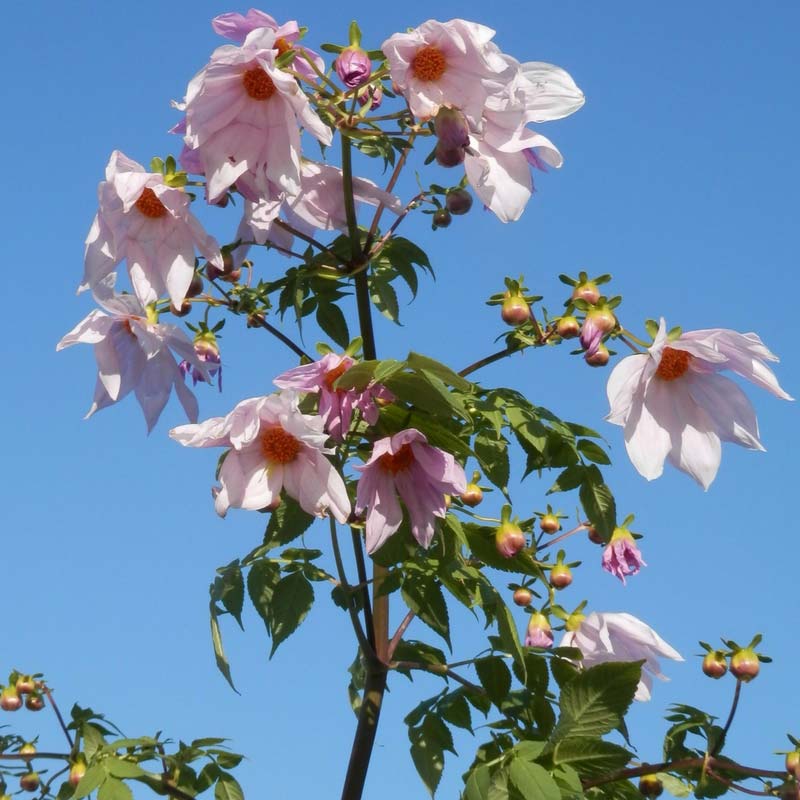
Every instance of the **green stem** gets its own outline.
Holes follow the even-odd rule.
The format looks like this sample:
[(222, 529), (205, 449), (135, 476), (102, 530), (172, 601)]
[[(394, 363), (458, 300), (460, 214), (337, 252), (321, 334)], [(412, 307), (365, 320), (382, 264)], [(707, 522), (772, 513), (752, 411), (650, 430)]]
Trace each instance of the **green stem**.
[(353, 189), (352, 156), (352, 147), (350, 139), (345, 135), (341, 135), (342, 166), (343, 178), (343, 190), (345, 210), (351, 247), (351, 262), (356, 262), (361, 255), (361, 247), (355, 210), (355, 205)]

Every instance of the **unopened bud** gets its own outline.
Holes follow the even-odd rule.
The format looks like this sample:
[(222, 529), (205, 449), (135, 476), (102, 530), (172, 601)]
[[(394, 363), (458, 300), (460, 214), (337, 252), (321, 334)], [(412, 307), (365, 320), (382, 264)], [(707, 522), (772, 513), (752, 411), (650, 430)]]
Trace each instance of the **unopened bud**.
[(435, 159), (440, 166), (448, 168), (459, 166), (464, 162), (465, 156), (465, 152), (463, 148), (450, 148), (439, 142), (435, 148)]
[(573, 300), (578, 299), (583, 300), (591, 305), (595, 304), (598, 300), (600, 296), (600, 291), (597, 285), (592, 281), (586, 281), (575, 286), (571, 296)]
[(433, 224), (434, 228), (446, 228), (451, 224), (452, 220), (451, 213), (445, 208), (437, 210), (433, 215)]
[(461, 499), (464, 504), (471, 507), (475, 507), (481, 503), (483, 499), (483, 492), (479, 485), (475, 483), (468, 483), (465, 490), (461, 495)]
[(20, 709), (22, 705), (22, 699), (19, 695), (15, 687), (11, 686), (6, 686), (0, 693), (0, 709), (7, 711), (16, 711)]
[(18, 677), (15, 683), (15, 689), (19, 695), (23, 695), (28, 694), (34, 691), (36, 687), (34, 678), (30, 675), (24, 675), (19, 677)]
[(568, 587), (573, 581), (571, 570), (566, 564), (555, 564), (552, 568), (550, 572), (549, 582), (552, 587), (559, 590)]
[(606, 366), (610, 358), (610, 355), (608, 350), (604, 344), (600, 343), (594, 353), (590, 355), (588, 353), (583, 357), (587, 364), (593, 367), (601, 367)]
[(372, 64), (370, 58), (364, 50), (357, 46), (351, 46), (344, 49), (338, 56), (334, 64), (337, 75), (348, 88), (355, 88), (367, 82), (371, 76)]
[(553, 534), (560, 530), (561, 526), (557, 516), (551, 513), (547, 513), (540, 519), (540, 525), (542, 532), (549, 534)]
[(25, 703), (26, 709), (36, 712), (42, 710), (46, 704), (43, 695), (38, 692), (34, 692), (26, 696)]
[(569, 315), (560, 318), (556, 326), (556, 331), (559, 336), (565, 339), (571, 339), (577, 337), (580, 332), (580, 325), (577, 319), (573, 316)]
[(524, 298), (518, 295), (507, 295), (503, 302), (501, 309), (501, 316), (504, 322), (510, 325), (517, 326), (523, 324), (529, 320), (531, 315), (530, 306)]
[(639, 791), (644, 797), (653, 798), (659, 797), (663, 791), (663, 784), (659, 778), (654, 774), (641, 776), (639, 783)]
[(521, 550), (525, 548), (527, 541), (525, 536), (517, 524), (506, 522), (497, 528), (495, 536), (495, 544), (498, 551), (503, 558), (511, 558), (517, 555)]
[(785, 764), (786, 770), (798, 780), (800, 780), (800, 750), (796, 750), (786, 754)]
[(547, 617), (543, 613), (535, 612), (530, 617), (526, 633), (525, 642), (525, 647), (538, 647), (547, 648), (552, 647), (554, 639), (551, 626)]
[(520, 587), (515, 590), (512, 597), (513, 601), (517, 606), (526, 607), (531, 604), (533, 597), (532, 593), (528, 588)]
[(471, 208), (473, 203), (473, 199), (471, 195), (466, 189), (459, 188), (451, 190), (447, 193), (445, 201), (447, 209), (454, 215), (462, 215), (467, 213)]
[(449, 150), (466, 148), (469, 143), (469, 128), (465, 117), (460, 111), (442, 106), (434, 119), (434, 130), (440, 145)]
[(750, 647), (742, 648), (735, 652), (731, 658), (730, 665), (730, 672), (739, 680), (746, 683), (754, 679), (759, 673), (760, 669), (760, 665), (756, 652)]
[(68, 781), (74, 787), (76, 787), (85, 774), (87, 769), (87, 766), (85, 760), (82, 755), (78, 755), (77, 759), (70, 767)]
[(725, 675), (728, 669), (727, 661), (724, 652), (717, 650), (707, 653), (703, 659), (702, 664), (702, 670), (705, 675), (714, 679), (718, 679)]
[(39, 775), (34, 770), (20, 776), (20, 786), (23, 791), (34, 792), (39, 788), (40, 782)]

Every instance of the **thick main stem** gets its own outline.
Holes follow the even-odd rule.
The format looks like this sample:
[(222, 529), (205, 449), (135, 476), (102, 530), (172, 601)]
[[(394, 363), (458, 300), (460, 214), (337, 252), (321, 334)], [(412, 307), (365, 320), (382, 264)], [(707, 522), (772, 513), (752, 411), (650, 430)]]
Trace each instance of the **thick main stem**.
[[(342, 793), (342, 800), (361, 800), (376, 735), (387, 679), (386, 661), (388, 649), (389, 605), (387, 596), (379, 596), (379, 587), (386, 575), (386, 569), (373, 562), (372, 642), (374, 641), (376, 658), (365, 658), (366, 678), (361, 707)], [(376, 358), (375, 338), (372, 322), (367, 270), (354, 273), (355, 290), (360, 331), (365, 359), (371, 360)], [(342, 154), (344, 201), (351, 243), (353, 262), (362, 257), (361, 243), (356, 219), (353, 192), (350, 140), (342, 136)], [(353, 536), (353, 542), (359, 556), (362, 547), (360, 537)]]

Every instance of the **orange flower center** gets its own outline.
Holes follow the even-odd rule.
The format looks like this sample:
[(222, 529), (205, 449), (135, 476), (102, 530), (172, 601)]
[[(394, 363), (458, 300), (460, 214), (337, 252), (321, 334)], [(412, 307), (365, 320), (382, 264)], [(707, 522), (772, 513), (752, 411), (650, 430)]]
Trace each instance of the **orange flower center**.
[(279, 55), (282, 55), (292, 49), (292, 45), (283, 37), (280, 37), (274, 41), (274, 47), (278, 52)]
[(302, 445), (300, 441), (280, 427), (266, 429), (261, 436), (261, 450), (267, 461), (273, 464), (286, 464), (294, 461), (301, 449)]
[(660, 363), (656, 371), (656, 375), (663, 380), (668, 381), (672, 381), (684, 375), (688, 369), (692, 356), (688, 352), (668, 347), (665, 347), (662, 354)]
[(265, 70), (260, 67), (254, 67), (244, 72), (242, 76), (242, 81), (246, 92), (252, 98), (260, 101), (267, 100), (274, 95), (276, 88), (272, 80)]
[(146, 217), (154, 219), (160, 218), (168, 213), (166, 208), (151, 188), (145, 188), (135, 203), (136, 209)]
[(419, 49), (414, 56), (411, 65), (411, 69), (414, 76), (420, 80), (425, 81), (434, 81), (439, 79), (444, 73), (447, 66), (447, 62), (444, 53), (437, 47), (431, 45), (427, 45)]
[(409, 468), (415, 460), (410, 444), (404, 444), (395, 454), (387, 453), (380, 457), (378, 461), (381, 468), (393, 474), (396, 474)]
[(325, 373), (323, 380), (328, 389), (333, 389), (333, 385), (337, 379), (347, 371), (348, 365), (344, 361), (333, 369)]

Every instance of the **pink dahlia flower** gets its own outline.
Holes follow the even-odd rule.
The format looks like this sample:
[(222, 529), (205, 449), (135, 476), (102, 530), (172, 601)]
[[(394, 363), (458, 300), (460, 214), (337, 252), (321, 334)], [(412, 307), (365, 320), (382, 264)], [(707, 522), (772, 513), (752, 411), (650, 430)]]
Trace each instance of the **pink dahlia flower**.
[(241, 46), (225, 45), (214, 50), (210, 62), (189, 82), (185, 103), (177, 105), (186, 113), (186, 143), (200, 160), (208, 182), (207, 189), (209, 202), (214, 202), (234, 184), (253, 202), (263, 195), (271, 196), (270, 182), (292, 196), (300, 192), (300, 125), (326, 146), (332, 142), (332, 132), (314, 112), (294, 77), (274, 65), (278, 52), (275, 32), (267, 28), (256, 28), (248, 34)]
[(444, 518), (446, 514), (445, 494), (462, 494), (466, 488), (466, 479), (463, 469), (450, 454), (428, 444), (425, 436), (417, 429), (408, 429), (375, 442), (371, 456), (364, 466), (354, 468), (362, 473), (357, 486), (356, 513), (366, 512), (366, 545), (369, 553), (376, 551), (399, 527), (403, 518), (403, 511), (399, 501), (401, 498), (409, 512), (411, 532), (422, 547), (429, 548), (434, 532), (435, 517)]
[(350, 46), (344, 49), (338, 56), (334, 65), (338, 76), (347, 88), (355, 88), (367, 82), (371, 76), (372, 64), (371, 60), (365, 51), (359, 47)]
[(279, 376), (273, 381), (278, 388), (319, 394), (319, 405), (318, 412), (325, 424), (325, 428), (334, 439), (342, 441), (350, 428), (354, 411), (358, 410), (368, 425), (374, 425), (378, 421), (379, 409), (375, 401), (391, 401), (394, 395), (381, 385), (370, 386), (361, 391), (338, 389), (333, 388), (334, 382), (356, 362), (350, 356), (329, 353), (318, 361), (292, 369)]
[(602, 558), (602, 566), (606, 571), (620, 579), (624, 586), (627, 575), (636, 575), (640, 570), (641, 566), (647, 566), (632, 534), (624, 527), (616, 527), (609, 542), (604, 548)]
[(196, 421), (198, 413), (197, 401), (193, 394), (184, 384), (183, 377), (173, 352), (186, 362), (203, 380), (209, 381), (208, 369), (198, 357), (190, 340), (178, 327), (154, 322), (134, 295), (126, 294), (113, 294), (113, 274), (96, 288), (95, 297), (106, 311), (94, 310), (58, 342), (57, 351), (77, 343), (93, 344), (98, 368), (97, 382), (93, 402), (86, 417), (117, 402), (133, 391), (143, 411), (149, 432), (155, 425), (168, 400), (173, 387), (190, 421)]
[(291, 68), (315, 83), (318, 79), (318, 75), (307, 59), (312, 60), (319, 71), (325, 73), (325, 64), (321, 57), (313, 51), (297, 45), (301, 35), (300, 27), (296, 21), (292, 20), (281, 25), (270, 15), (256, 9), (251, 9), (244, 15), (234, 12), (219, 15), (212, 20), (212, 28), (218, 34), (241, 45), (252, 31), (263, 28), (273, 32), (275, 37), (275, 48), (280, 56), (292, 49), (296, 51), (296, 55)]
[(322, 518), (329, 513), (342, 524), (349, 518), (351, 507), (344, 481), (324, 454), (333, 452), (323, 446), (327, 438), (321, 417), (302, 414), (298, 409), (296, 396), (292, 391), (241, 401), (227, 416), (209, 419), (199, 424), (178, 426), (170, 431), (170, 436), (183, 445), (194, 447), (229, 447), (219, 472), (220, 487), (214, 489), (216, 512), (223, 517), (230, 507), (252, 510), (264, 509), (278, 500), (283, 489), (308, 513)]
[(78, 292), (94, 288), (110, 274), (121, 261), (125, 260), (134, 290), (142, 304), (150, 304), (166, 293), (175, 307), (180, 308), (193, 277), (196, 250), (217, 267), (222, 267), (222, 259), (217, 241), (205, 232), (201, 224), (190, 211), (190, 198), (184, 190), (166, 186), (162, 174), (145, 172), (144, 167), (118, 151), (113, 151), (106, 169), (106, 179), (98, 186), (99, 208), (86, 241), (84, 278)]
[(407, 100), (413, 114), (422, 119), (433, 118), (441, 107), (459, 108), (470, 120), (479, 120), (488, 96), (498, 91), (512, 78), (513, 70), (490, 42), (495, 32), (488, 27), (461, 19), (454, 19), (444, 23), (432, 19), (409, 32), (394, 34), (382, 44), (382, 49), (388, 61), (392, 80)]
[(778, 360), (754, 333), (742, 334), (728, 329), (711, 329), (688, 332), (671, 341), (667, 338), (665, 322), (662, 317), (657, 335), (648, 352), (624, 358), (611, 373), (607, 387), (610, 410), (607, 421), (623, 427), (627, 452), (636, 470), (650, 481), (662, 475), (665, 458), (691, 476), (706, 490), (713, 481), (721, 461), (721, 441), (729, 441), (753, 450), (763, 450), (754, 409), (741, 389), (732, 381), (718, 374), (722, 370), (730, 370), (783, 399), (792, 399), (780, 386), (765, 362)]
[(667, 658), (677, 661), (683, 661), (682, 656), (645, 623), (630, 614), (624, 613), (593, 612), (581, 619), (576, 630), (566, 632), (560, 643), (559, 647), (575, 647), (584, 655), (580, 665), (587, 667), (610, 661), (645, 661), (635, 696), (636, 701), (650, 701), (653, 677), (668, 680), (660, 671), (659, 657)]
[(552, 647), (554, 640), (552, 629), (548, 618), (542, 613), (534, 612), (530, 617), (524, 642), (526, 647), (533, 647), (548, 648)]

